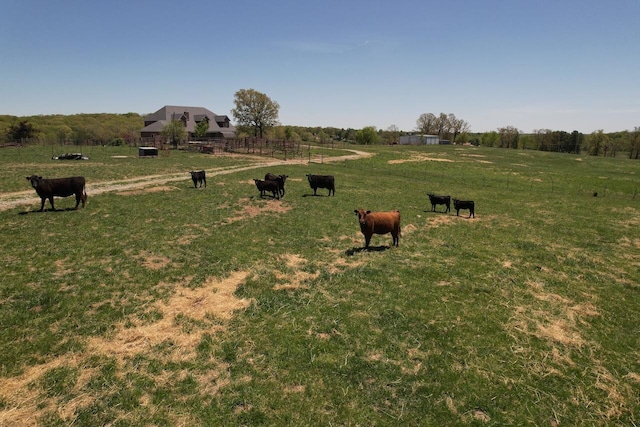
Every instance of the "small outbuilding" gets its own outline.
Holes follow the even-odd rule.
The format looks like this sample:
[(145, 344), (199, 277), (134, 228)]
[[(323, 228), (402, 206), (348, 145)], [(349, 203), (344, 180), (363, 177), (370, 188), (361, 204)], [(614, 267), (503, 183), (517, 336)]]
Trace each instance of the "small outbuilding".
[(400, 136), (399, 143), (403, 145), (439, 145), (439, 137), (436, 135), (406, 135), (404, 136)]
[(158, 155), (158, 149), (155, 147), (139, 147), (139, 154), (138, 152), (139, 157), (157, 157)]

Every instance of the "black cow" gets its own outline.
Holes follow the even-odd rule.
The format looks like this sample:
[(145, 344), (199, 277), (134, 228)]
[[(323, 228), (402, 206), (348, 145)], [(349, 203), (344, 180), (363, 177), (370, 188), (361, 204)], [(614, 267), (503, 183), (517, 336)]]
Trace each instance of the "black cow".
[(205, 170), (201, 170), (199, 171), (192, 171), (190, 172), (192, 180), (193, 180), (194, 186), (196, 189), (198, 187), (198, 183), (199, 183), (201, 188), (204, 182), (204, 187), (206, 187), (207, 186), (206, 181), (206, 174)]
[(54, 196), (61, 197), (67, 197), (73, 195), (76, 197), (76, 204), (75, 209), (77, 209), (81, 201), (84, 209), (87, 199), (87, 195), (85, 191), (85, 178), (82, 176), (78, 176), (63, 178), (45, 179), (40, 176), (34, 175), (26, 177), (41, 199), (41, 205), (40, 212), (44, 210), (45, 199), (49, 199), (51, 205), (51, 209), (55, 211), (54, 202)]
[(265, 173), (265, 181), (274, 181), (278, 182), (280, 195), (282, 198), (285, 194), (285, 184), (286, 180), (288, 177), (288, 175), (276, 175), (271, 173), (267, 173), (266, 175)]
[(475, 214), (474, 209), (475, 211), (474, 201), (470, 200), (459, 200), (454, 198), (453, 200), (454, 208), (456, 211), (457, 216), (459, 216), (459, 210), (462, 209), (468, 209), (469, 211), (469, 218), (474, 217), (475, 219)]
[(306, 174), (310, 185), (314, 192), (314, 197), (316, 194), (317, 188), (325, 188), (329, 190), (328, 196), (332, 195), (335, 196), (335, 183), (334, 176), (330, 175), (318, 175)]
[(266, 191), (273, 193), (273, 198), (280, 199), (280, 184), (276, 181), (254, 179), (257, 188), (260, 192), (260, 196), (263, 197)]
[(435, 195), (431, 193), (426, 194), (428, 195), (432, 208), (432, 212), (436, 212), (436, 205), (445, 205), (446, 207), (445, 211), (443, 212), (450, 212), (450, 203), (451, 199), (449, 195)]

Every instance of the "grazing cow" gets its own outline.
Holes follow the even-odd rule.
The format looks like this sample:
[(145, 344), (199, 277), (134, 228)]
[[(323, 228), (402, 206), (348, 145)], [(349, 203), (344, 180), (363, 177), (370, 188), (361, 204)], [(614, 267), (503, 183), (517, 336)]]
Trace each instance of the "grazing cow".
[(279, 184), (279, 189), (280, 195), (282, 198), (285, 194), (285, 184), (286, 180), (288, 177), (288, 175), (276, 175), (271, 173), (267, 173), (266, 175), (265, 173), (265, 181), (269, 180), (270, 181), (277, 181)]
[(278, 182), (274, 181), (254, 179), (257, 188), (260, 192), (260, 196), (263, 197), (266, 191), (273, 193), (273, 198), (279, 199), (280, 191), (279, 192), (280, 187)]
[(205, 170), (201, 170), (199, 171), (191, 171), (190, 173), (194, 184), (194, 188), (198, 188), (198, 182), (200, 185), (201, 188), (204, 182), (204, 187), (206, 187), (207, 186), (206, 181), (206, 174)]
[(436, 205), (445, 205), (446, 208), (444, 212), (450, 212), (450, 203), (451, 199), (449, 195), (435, 195), (431, 193), (426, 194), (428, 195), (432, 208), (432, 212), (436, 212)]
[(316, 175), (306, 174), (310, 185), (314, 192), (314, 197), (316, 194), (317, 188), (325, 188), (329, 190), (328, 196), (332, 194), (332, 192), (335, 197), (335, 183), (334, 176), (330, 175)]
[(82, 176), (78, 176), (65, 178), (45, 179), (40, 176), (34, 175), (26, 177), (41, 199), (41, 205), (40, 212), (44, 210), (45, 199), (49, 199), (51, 205), (51, 209), (55, 211), (54, 202), (54, 196), (61, 197), (67, 197), (73, 195), (76, 197), (76, 204), (75, 209), (77, 209), (81, 201), (83, 209), (87, 200), (87, 195), (85, 191), (85, 178)]
[(459, 216), (459, 213), (460, 209), (468, 209), (469, 211), (469, 218), (474, 217), (475, 219), (475, 215), (474, 210), (475, 210), (474, 201), (470, 200), (459, 200), (454, 198), (453, 201), (454, 205), (454, 209), (456, 209), (456, 215)]
[(361, 209), (357, 209), (353, 211), (358, 217), (361, 231), (365, 238), (365, 248), (369, 246), (370, 241), (373, 234), (384, 234), (391, 233), (392, 235), (393, 242), (394, 247), (399, 245), (399, 237), (401, 232), (400, 223), (400, 213), (398, 210), (386, 212), (372, 212), (368, 210)]

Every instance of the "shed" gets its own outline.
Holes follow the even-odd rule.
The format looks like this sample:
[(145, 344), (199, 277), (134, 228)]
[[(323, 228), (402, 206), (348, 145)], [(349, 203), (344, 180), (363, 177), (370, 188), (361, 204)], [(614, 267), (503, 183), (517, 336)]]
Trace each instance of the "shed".
[(405, 145), (409, 144), (412, 145), (433, 145), (439, 143), (439, 137), (436, 135), (407, 135), (400, 137), (400, 144)]
[(139, 157), (154, 157), (158, 156), (158, 149), (155, 147), (139, 147)]

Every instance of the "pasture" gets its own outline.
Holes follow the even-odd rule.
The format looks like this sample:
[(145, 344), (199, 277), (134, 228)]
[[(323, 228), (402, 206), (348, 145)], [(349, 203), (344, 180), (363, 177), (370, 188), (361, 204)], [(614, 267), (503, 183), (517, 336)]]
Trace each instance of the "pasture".
[[(172, 151), (153, 159), (137, 159), (133, 148), (92, 147), (87, 161), (51, 161), (51, 147), (4, 148), (0, 153), (0, 234), (2, 253), (0, 284), (0, 426), (286, 425), (437, 426), (448, 425), (639, 425), (640, 418), (640, 164), (636, 161), (528, 151), (450, 146), (345, 147), (373, 154), (359, 159), (328, 161), (353, 152), (323, 149), (323, 164), (298, 161), (265, 164), (269, 159)], [(58, 211), (38, 212), (40, 202), (24, 177), (33, 174), (51, 177), (85, 175), (88, 197), (86, 208), (73, 211), (74, 198), (56, 199)], [(374, 235), (367, 251), (353, 209), (400, 210), (402, 230), (398, 248), (391, 248), (391, 235)], [(475, 218), (431, 211), (427, 192), (475, 201)], [(288, 175), (284, 199), (260, 198), (253, 181), (268, 172)], [(335, 175), (336, 196), (312, 195), (305, 174)], [(193, 188), (189, 170), (207, 170), (207, 188)]]

